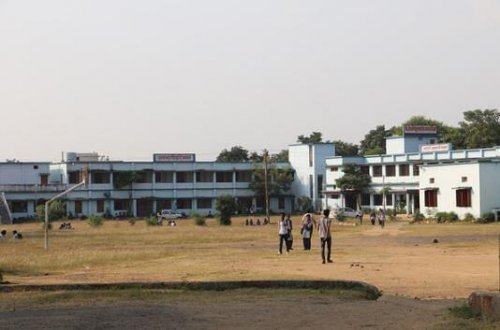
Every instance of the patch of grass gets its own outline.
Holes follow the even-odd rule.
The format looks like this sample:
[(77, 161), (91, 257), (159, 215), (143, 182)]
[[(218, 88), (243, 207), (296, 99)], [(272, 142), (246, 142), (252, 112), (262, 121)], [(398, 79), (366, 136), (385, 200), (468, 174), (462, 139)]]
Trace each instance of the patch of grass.
[(448, 309), (449, 313), (449, 317), (447, 317), (446, 321), (434, 328), (436, 330), (496, 330), (500, 329), (500, 322), (481, 318), (480, 313), (476, 312), (469, 307), (467, 303), (463, 303), (463, 304), (452, 307)]

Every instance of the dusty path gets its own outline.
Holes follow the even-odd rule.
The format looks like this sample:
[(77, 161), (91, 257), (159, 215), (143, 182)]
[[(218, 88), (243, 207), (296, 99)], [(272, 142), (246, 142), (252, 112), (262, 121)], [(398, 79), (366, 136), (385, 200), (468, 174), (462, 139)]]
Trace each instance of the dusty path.
[(262, 298), (248, 297), (237, 301), (214, 297), (210, 302), (204, 301), (197, 302), (190, 299), (159, 303), (137, 303), (99, 304), (91, 306), (75, 306), (45, 309), (21, 310), (0, 313), (1, 329), (185, 329), (398, 329), (431, 329), (443, 322), (448, 307), (457, 303), (445, 300), (429, 301), (421, 301), (392, 296), (384, 296), (377, 301), (347, 300), (323, 296), (305, 297), (286, 297)]

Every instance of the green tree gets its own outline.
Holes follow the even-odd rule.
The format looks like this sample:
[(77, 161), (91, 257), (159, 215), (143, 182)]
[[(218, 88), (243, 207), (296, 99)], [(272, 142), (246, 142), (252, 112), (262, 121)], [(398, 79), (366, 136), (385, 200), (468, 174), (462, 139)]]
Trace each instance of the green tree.
[(339, 156), (354, 156), (358, 155), (359, 149), (358, 145), (350, 143), (340, 140), (336, 140), (332, 142), (335, 146), (335, 154)]
[[(49, 221), (53, 221), (63, 219), (66, 215), (66, 206), (64, 202), (60, 200), (56, 200), (50, 203), (49, 204), (48, 215), (48, 219)], [(41, 204), (36, 207), (35, 211), (38, 219), (42, 221), (44, 221), (45, 217), (45, 204)]]
[(129, 191), (129, 211), (128, 209), (129, 216), (132, 216), (132, 199), (133, 195), (134, 183), (141, 181), (143, 177), (144, 173), (136, 171), (122, 171), (118, 172), (115, 172), (115, 175), (113, 179), (113, 184), (116, 189), (122, 189), (128, 187)]
[(231, 163), (238, 162), (247, 162), (249, 159), (249, 155), (248, 150), (247, 150), (240, 146), (233, 146), (230, 150), (224, 149), (224, 150), (220, 152), (216, 159), (216, 162), (227, 162)]
[(336, 180), (336, 186), (345, 194), (353, 194), (356, 198), (356, 203), (359, 209), (360, 199), (360, 194), (368, 189), (371, 183), (371, 177), (367, 174), (363, 173), (358, 165), (351, 163), (346, 163), (342, 168), (343, 176)]
[(303, 212), (301, 213), (312, 212), (313, 210), (313, 206), (311, 198), (307, 196), (303, 196), (301, 197), (297, 197), (297, 207), (298, 211)]
[(322, 137), (322, 133), (320, 132), (313, 132), (308, 136), (300, 135), (298, 136), (297, 141), (298, 143), (307, 144), (316, 144), (323, 143)]
[(250, 161), (255, 163), (262, 162), (264, 161), (263, 156), (254, 151), (250, 154), (249, 159)]
[(464, 112), (464, 120), (459, 123), (464, 139), (465, 148), (486, 148), (500, 145), (500, 114), (497, 109), (487, 110), (476, 110)]
[(236, 208), (236, 204), (234, 198), (230, 195), (222, 195), (217, 198), (216, 203), (216, 208), (219, 214), (219, 218), (218, 218), (220, 226), (221, 225), (231, 225), (231, 217), (234, 212), (235, 212)]
[(391, 130), (386, 130), (384, 125), (379, 125), (374, 129), (369, 132), (360, 143), (359, 150), (359, 155), (365, 155), (384, 154), (386, 153), (385, 138), (391, 135)]
[[(268, 192), (269, 196), (281, 196), (289, 192), (292, 182), (293, 184), (294, 173), (293, 169), (289, 167), (282, 169), (278, 169), (275, 165), (271, 164), (272, 165), (268, 165)], [(265, 197), (265, 171), (263, 166), (259, 165), (255, 167), (253, 171), (252, 180), (249, 185), (249, 188), (254, 191), (255, 195), (260, 198)]]
[(282, 149), (279, 153), (271, 155), (270, 160), (272, 162), (277, 162), (275, 163), (282, 162), (289, 162), (289, 151), (285, 149), (283, 151)]

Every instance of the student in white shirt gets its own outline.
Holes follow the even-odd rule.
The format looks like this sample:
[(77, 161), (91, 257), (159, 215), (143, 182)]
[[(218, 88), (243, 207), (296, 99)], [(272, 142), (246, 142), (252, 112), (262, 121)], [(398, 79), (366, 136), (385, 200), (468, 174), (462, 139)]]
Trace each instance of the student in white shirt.
[[(331, 255), (331, 247), (332, 243), (331, 230), (331, 220), (329, 217), (330, 211), (329, 209), (325, 209), (321, 218), (318, 224), (318, 228), (321, 245), (321, 249), (322, 263), (325, 264), (325, 261), (332, 264)], [(325, 244), (327, 248), (327, 258), (325, 258)]]

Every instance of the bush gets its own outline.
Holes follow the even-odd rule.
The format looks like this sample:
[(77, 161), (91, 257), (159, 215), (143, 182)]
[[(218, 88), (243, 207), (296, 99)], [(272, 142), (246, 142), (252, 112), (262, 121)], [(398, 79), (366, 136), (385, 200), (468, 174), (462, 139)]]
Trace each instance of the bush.
[(136, 220), (136, 219), (132, 217), (130, 219), (129, 217), (129, 221), (128, 219), (129, 224), (133, 226), (134, 224), (135, 226)]
[(103, 225), (104, 221), (102, 217), (100, 216), (91, 215), (87, 220), (87, 223), (92, 227), (98, 227)]
[[(51, 221), (58, 220), (64, 218), (66, 214), (66, 207), (64, 202), (60, 200), (55, 200), (49, 204), (48, 217), (50, 222)], [(36, 207), (35, 211), (38, 219), (44, 221), (45, 217), (45, 204), (41, 204)]]
[(419, 222), (425, 220), (425, 216), (421, 213), (420, 212), (419, 210), (416, 210), (415, 214), (413, 216), (413, 221), (415, 222)]
[(195, 225), (200, 226), (205, 226), (206, 224), (206, 218), (200, 214), (194, 213), (193, 215), (192, 213), (193, 222)]
[(337, 212), (335, 216), (336, 220), (339, 220), (337, 221), (341, 222), (345, 221), (346, 217), (344, 213), (342, 212)]
[(477, 222), (482, 223), (490, 223), (495, 221), (495, 216), (493, 212), (487, 212), (489, 213), (485, 213), (482, 217), (477, 219)]
[(151, 216), (147, 218), (145, 218), (145, 222), (147, 226), (159, 226), (160, 224), (156, 216)]
[(458, 215), (454, 212), (437, 212), (435, 215), (436, 220), (438, 223), (451, 222), (457, 221), (459, 219)]
[(235, 210), (236, 209), (235, 204), (234, 198), (230, 195), (224, 195), (219, 197), (218, 196), (216, 203), (216, 208), (219, 213), (218, 222), (219, 220), (219, 225), (231, 225), (231, 217)]
[(471, 222), (475, 221), (475, 217), (470, 213), (466, 213), (464, 217), (463, 221)]
[(388, 208), (385, 213), (386, 217), (390, 219), (390, 220), (394, 220), (396, 217), (397, 212), (394, 209)]

